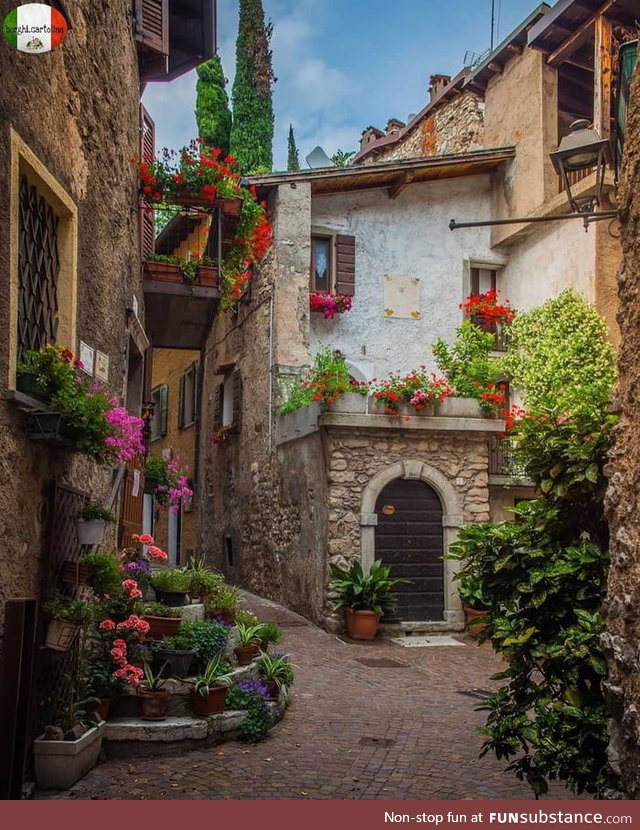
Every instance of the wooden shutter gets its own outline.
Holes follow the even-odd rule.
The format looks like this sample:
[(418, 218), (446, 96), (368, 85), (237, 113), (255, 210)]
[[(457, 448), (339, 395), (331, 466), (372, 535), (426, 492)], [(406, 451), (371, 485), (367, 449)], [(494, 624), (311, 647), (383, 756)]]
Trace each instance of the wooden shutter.
[(478, 295), (480, 292), (480, 268), (471, 268), (470, 291), (470, 295)]
[(164, 386), (159, 389), (159, 407), (158, 430), (159, 437), (165, 437), (167, 433), (168, 400), (168, 386)]
[(184, 411), (185, 395), (185, 375), (183, 374), (180, 379), (179, 388), (179, 396), (178, 419), (178, 425), (179, 429), (183, 429), (185, 425)]
[[(144, 458), (138, 457), (128, 464), (125, 480), (119, 530), (119, 546), (123, 548), (132, 545), (132, 534), (141, 534), (143, 529), (144, 476)], [(138, 486), (136, 491), (134, 488), (136, 473), (138, 474)]]
[[(140, 249), (141, 259), (145, 259), (154, 252), (155, 242), (155, 216), (154, 211), (141, 201), (139, 212), (140, 240)], [(140, 104), (140, 158), (145, 159), (153, 158), (155, 154), (155, 126), (154, 122), (144, 107)]]
[(242, 411), (242, 384), (240, 372), (235, 369), (232, 380), (233, 396), (233, 424), (240, 428)]
[(353, 297), (355, 293), (355, 237), (346, 235), (338, 235), (336, 238), (336, 292)]
[(144, 49), (165, 55), (169, 54), (169, 15), (168, 0), (135, 0), (136, 31), (135, 35), (136, 41), (140, 43)]
[(215, 433), (217, 433), (221, 430), (222, 426), (223, 403), (224, 389), (223, 384), (221, 383), (216, 385), (214, 392), (213, 407), (213, 428)]

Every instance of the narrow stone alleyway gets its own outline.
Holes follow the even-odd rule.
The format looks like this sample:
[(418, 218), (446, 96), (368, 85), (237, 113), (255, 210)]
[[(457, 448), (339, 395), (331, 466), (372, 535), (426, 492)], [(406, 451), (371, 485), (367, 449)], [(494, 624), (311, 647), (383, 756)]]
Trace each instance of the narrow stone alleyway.
[[(105, 762), (65, 794), (39, 793), (39, 798), (125, 799), (531, 799), (531, 789), (503, 771), (506, 765), (490, 757), (478, 758), (482, 740), (476, 730), (483, 721), (484, 713), (473, 711), (479, 700), (474, 690), (490, 689), (490, 675), (501, 666), (488, 647), (478, 648), (472, 640), (460, 636), (463, 647), (406, 648), (379, 640), (371, 644), (347, 644), (279, 606), (248, 596), (248, 606), (264, 620), (271, 619), (283, 627), (285, 645), (295, 663), (297, 680), (286, 719), (274, 728), (268, 741), (256, 746), (233, 743), (169, 758), (145, 758)], [(558, 786), (552, 791), (555, 798), (573, 797)]]

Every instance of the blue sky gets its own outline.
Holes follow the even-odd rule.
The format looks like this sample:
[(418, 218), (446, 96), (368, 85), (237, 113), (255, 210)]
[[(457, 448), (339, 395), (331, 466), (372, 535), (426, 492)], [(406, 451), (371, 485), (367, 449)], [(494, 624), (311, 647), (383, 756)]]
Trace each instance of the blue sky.
[[(383, 128), (391, 115), (406, 120), (407, 114), (417, 112), (428, 102), (428, 76), (439, 73), (454, 75), (462, 68), (466, 51), (481, 53), (490, 46), (490, 0), (307, 0), (263, 0), (265, 13), (273, 22), (274, 71), (278, 80), (274, 89), (276, 128), (274, 143), (274, 166), (279, 169), (286, 167), (286, 140), (290, 121), (294, 124), (301, 159), (319, 143), (330, 155), (338, 149), (357, 149), (361, 131), (370, 124)], [(194, 112), (196, 75), (194, 71), (169, 84), (149, 84), (142, 100), (157, 123), (157, 146), (181, 147), (196, 135)], [(218, 47), (231, 91), (234, 71), (238, 0), (218, 0)], [(537, 7), (536, 0), (496, 0), (500, 41)]]

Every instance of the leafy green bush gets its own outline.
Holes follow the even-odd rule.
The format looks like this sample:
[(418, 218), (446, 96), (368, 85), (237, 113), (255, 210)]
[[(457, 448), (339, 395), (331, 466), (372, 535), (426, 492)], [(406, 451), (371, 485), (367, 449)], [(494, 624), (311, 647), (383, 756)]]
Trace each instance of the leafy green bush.
[(378, 613), (383, 613), (395, 607), (395, 598), (391, 590), (395, 585), (408, 582), (408, 579), (390, 579), (390, 567), (385, 565), (380, 561), (374, 561), (366, 574), (365, 574), (359, 561), (355, 561), (348, 570), (331, 563), (330, 568), (333, 578), (330, 588), (338, 594), (336, 608), (349, 608), (353, 610), (369, 610)]
[(63, 620), (79, 626), (87, 625), (93, 619), (93, 608), (91, 603), (81, 600), (76, 600), (66, 597), (59, 593), (54, 593), (50, 599), (42, 605), (42, 609), (45, 615), (50, 619)]
[(180, 626), (178, 634), (182, 642), (186, 643), (188, 648), (193, 649), (196, 653), (196, 661), (200, 671), (204, 669), (211, 659), (217, 657), (224, 650), (228, 635), (228, 628), (213, 621), (183, 621)]
[(90, 505), (85, 506), (77, 518), (87, 521), (104, 521), (108, 523), (115, 523), (119, 518), (111, 511), (96, 505), (88, 504)]
[(154, 602), (145, 603), (143, 613), (147, 615), (165, 618), (177, 618), (182, 616), (182, 608), (178, 607), (170, 607), (162, 603)]
[[(248, 712), (239, 729), (239, 738), (245, 742), (258, 743), (266, 738), (271, 723), (265, 696), (258, 691), (240, 688), (236, 686), (229, 689), (225, 705), (227, 710)], [(253, 682), (249, 681), (246, 685)]]
[(84, 552), (80, 558), (80, 563), (89, 567), (89, 585), (97, 596), (113, 595), (120, 587), (122, 582), (125, 577), (120, 564), (113, 552), (102, 550)]

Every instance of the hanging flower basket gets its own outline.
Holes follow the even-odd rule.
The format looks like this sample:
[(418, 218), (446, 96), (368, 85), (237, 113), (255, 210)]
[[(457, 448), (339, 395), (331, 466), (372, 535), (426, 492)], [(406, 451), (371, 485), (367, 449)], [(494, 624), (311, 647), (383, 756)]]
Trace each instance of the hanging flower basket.
[(46, 639), (46, 647), (56, 651), (65, 652), (69, 650), (73, 644), (81, 627), (67, 620), (51, 619), (48, 625)]
[(34, 412), (29, 414), (26, 427), (27, 435), (31, 440), (56, 444), (71, 450), (76, 449), (74, 442), (70, 437), (70, 430), (62, 414), (55, 412), (42, 411), (40, 412)]
[(106, 521), (96, 520), (90, 520), (78, 519), (76, 522), (76, 531), (79, 544), (88, 546), (99, 545), (103, 539), (106, 526)]

